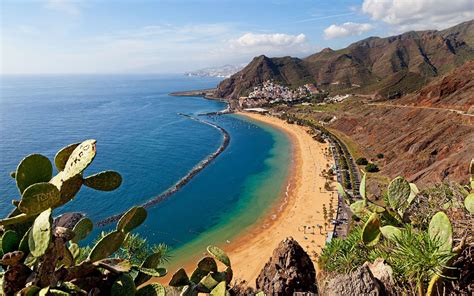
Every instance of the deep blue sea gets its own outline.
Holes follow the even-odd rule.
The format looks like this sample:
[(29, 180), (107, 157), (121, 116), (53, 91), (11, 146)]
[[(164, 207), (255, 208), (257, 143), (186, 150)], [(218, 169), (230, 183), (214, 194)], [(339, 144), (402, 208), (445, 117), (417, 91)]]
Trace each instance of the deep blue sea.
[[(55, 153), (65, 145), (93, 138), (97, 140), (97, 155), (93, 163), (86, 171), (85, 176), (104, 170), (117, 170), (122, 174), (124, 182), (118, 190), (111, 192), (99, 192), (83, 186), (75, 200), (55, 211), (55, 215), (68, 211), (82, 211), (95, 221), (127, 210), (134, 205), (142, 204), (170, 187), (198, 163), (218, 148), (222, 140), (222, 134), (214, 128), (181, 116), (176, 113), (194, 114), (222, 110), (226, 104), (197, 97), (172, 97), (167, 94), (173, 91), (214, 87), (220, 81), (213, 78), (193, 78), (173, 75), (56, 75), (22, 76), (2, 76), (0, 90), (0, 214), (5, 215), (12, 210), (11, 199), (19, 199), (19, 193), (9, 174), (24, 156), (38, 152), (53, 160)], [(230, 239), (257, 221), (278, 197), (286, 178), (290, 156), (290, 146), (287, 137), (279, 131), (235, 115), (226, 115), (221, 117), (203, 118), (214, 122), (226, 129), (231, 135), (230, 145), (214, 162), (203, 170), (178, 192), (165, 201), (149, 209), (148, 220), (137, 230), (152, 243), (164, 242), (177, 249), (202, 240), (202, 245)], [(95, 234), (104, 229), (95, 229)]]

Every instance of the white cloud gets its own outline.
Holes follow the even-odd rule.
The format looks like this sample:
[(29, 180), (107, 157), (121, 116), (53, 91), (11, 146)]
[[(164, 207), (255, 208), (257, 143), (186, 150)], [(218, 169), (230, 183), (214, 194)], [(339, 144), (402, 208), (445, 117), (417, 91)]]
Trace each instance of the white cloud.
[(303, 34), (296, 35), (280, 34), (281, 33), (273, 34), (261, 34), (247, 33), (242, 36), (234, 41), (236, 45), (244, 47), (267, 46), (290, 46), (302, 44), (306, 42), (306, 36)]
[(359, 23), (347, 22), (340, 25), (334, 24), (328, 27), (324, 31), (324, 35), (325, 39), (329, 39), (340, 38), (356, 35), (360, 35), (373, 29), (373, 25), (366, 23)]
[(370, 15), (372, 19), (382, 21), (392, 26), (397, 31), (419, 30), (428, 29), (443, 29), (474, 18), (474, 2), (471, 0), (422, 0), (411, 1), (407, 0), (364, 0), (362, 7), (363, 12)]
[(53, 10), (73, 16), (79, 16), (81, 12), (80, 11), (77, 0), (47, 0), (45, 7), (49, 9)]

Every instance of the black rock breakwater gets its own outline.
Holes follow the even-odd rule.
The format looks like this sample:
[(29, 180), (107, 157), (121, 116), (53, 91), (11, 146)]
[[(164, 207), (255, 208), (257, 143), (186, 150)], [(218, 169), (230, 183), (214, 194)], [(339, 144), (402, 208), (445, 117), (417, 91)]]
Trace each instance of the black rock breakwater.
[[(180, 115), (215, 128), (221, 132), (223, 136), (223, 140), (221, 144), (218, 149), (211, 154), (200, 162), (194, 167), (184, 176), (179, 180), (172, 186), (157, 196), (142, 204), (143, 208), (148, 208), (152, 206), (161, 202), (172, 195), (178, 191), (184, 186), (196, 175), (212, 162), (215, 159), (226, 149), (230, 142), (230, 136), (228, 132), (223, 128), (213, 123), (186, 114), (178, 113)], [(121, 213), (116, 215), (109, 217), (96, 223), (98, 227), (99, 226), (104, 226), (111, 223), (116, 222), (121, 218), (124, 213)]]

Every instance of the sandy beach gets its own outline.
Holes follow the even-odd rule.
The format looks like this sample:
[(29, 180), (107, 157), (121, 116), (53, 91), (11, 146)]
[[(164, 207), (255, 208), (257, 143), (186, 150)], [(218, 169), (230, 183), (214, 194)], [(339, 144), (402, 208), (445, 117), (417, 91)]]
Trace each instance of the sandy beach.
[[(326, 233), (324, 226), (323, 203), (328, 209), (331, 199), (335, 209), (337, 205), (337, 196), (335, 192), (328, 192), (324, 189), (325, 179), (321, 174), (322, 170), (327, 169), (328, 165), (332, 165), (332, 158), (325, 156), (324, 151), (328, 144), (323, 144), (316, 141), (307, 133), (307, 128), (289, 123), (274, 117), (250, 113), (238, 113), (252, 119), (269, 124), (283, 131), (290, 137), (293, 148), (293, 161), (286, 193), (259, 224), (247, 233), (222, 248), (228, 253), (233, 265), (234, 279), (246, 280), (250, 286), (254, 286), (256, 278), (263, 267), (280, 241), (290, 236), (297, 240), (316, 263), (317, 258), (314, 254), (320, 254), (326, 238)], [(321, 235), (317, 224), (323, 226)]]
[[(289, 136), (292, 147), (292, 161), (286, 190), (272, 208), (253, 226), (243, 234), (224, 245), (220, 246), (231, 258), (234, 275), (234, 280), (245, 280), (249, 286), (255, 287), (255, 280), (260, 271), (271, 256), (273, 251), (282, 240), (290, 236), (296, 239), (316, 264), (317, 257), (325, 243), (327, 233), (324, 226), (323, 204), (329, 210), (331, 199), (335, 210), (337, 206), (337, 195), (335, 191), (329, 192), (324, 189), (325, 177), (321, 175), (322, 170), (327, 170), (332, 164), (332, 157), (323, 154), (328, 145), (317, 142), (306, 132), (308, 128), (288, 123), (275, 117), (251, 113), (237, 113), (251, 119), (265, 123), (281, 130)], [(190, 275), (196, 267), (197, 261), (186, 264), (185, 269)], [(171, 269), (169, 274), (165, 277), (157, 280), (163, 283), (167, 283), (175, 271)], [(329, 224), (327, 229), (329, 232), (331, 228)], [(321, 231), (318, 225), (322, 227)]]

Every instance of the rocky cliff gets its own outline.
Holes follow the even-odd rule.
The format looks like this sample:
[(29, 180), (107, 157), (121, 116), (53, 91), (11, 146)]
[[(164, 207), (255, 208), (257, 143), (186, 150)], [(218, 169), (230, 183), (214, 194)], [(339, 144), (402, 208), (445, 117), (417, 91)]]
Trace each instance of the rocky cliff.
[(399, 35), (385, 38), (371, 37), (352, 44), (344, 49), (337, 50), (325, 49), (320, 52), (301, 59), (289, 57), (275, 58), (270, 58), (263, 56), (256, 57), (242, 70), (220, 83), (217, 90), (217, 96), (228, 99), (232, 101), (247, 94), (251, 88), (269, 79), (291, 86), (299, 86), (307, 82), (316, 83), (324, 89), (339, 91), (346, 91), (362, 93), (378, 93), (384, 97), (405, 94), (418, 89), (431, 80), (461, 65), (466, 61), (474, 58), (474, 21), (469, 21), (442, 31), (425, 31), (409, 32)]

